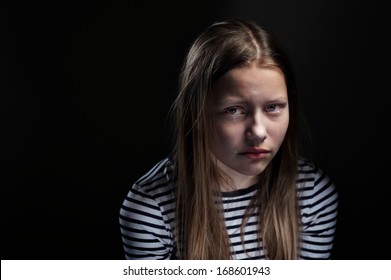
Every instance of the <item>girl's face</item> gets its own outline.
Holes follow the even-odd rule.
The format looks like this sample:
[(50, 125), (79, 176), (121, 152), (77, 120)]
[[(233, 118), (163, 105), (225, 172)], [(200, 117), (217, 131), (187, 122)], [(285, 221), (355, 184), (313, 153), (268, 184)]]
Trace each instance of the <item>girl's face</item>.
[(231, 177), (236, 188), (245, 188), (255, 183), (259, 174), (263, 172), (276, 154), (284, 139), (289, 124), (289, 114), (287, 90), (283, 74), (279, 69), (272, 67), (260, 67), (253, 64), (249, 67), (232, 69), (216, 81), (213, 87), (213, 92), (215, 99), (213, 106), (214, 128), (214, 136), (212, 142), (212, 151), (217, 160), (219, 168)]

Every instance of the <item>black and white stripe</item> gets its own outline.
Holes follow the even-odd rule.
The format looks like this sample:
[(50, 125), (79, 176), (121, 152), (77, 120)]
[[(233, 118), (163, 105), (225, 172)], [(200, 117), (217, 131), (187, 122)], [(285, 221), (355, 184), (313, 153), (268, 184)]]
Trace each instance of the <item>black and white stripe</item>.
[[(167, 158), (157, 164), (133, 185), (123, 203), (120, 210), (120, 226), (124, 250), (126, 259), (167, 259), (174, 258), (174, 236), (172, 225), (174, 218), (174, 201), (172, 164)], [(329, 178), (321, 170), (309, 162), (301, 159), (299, 165), (297, 181), (300, 209), (302, 216), (302, 241), (300, 255), (301, 259), (329, 259), (334, 238), (337, 214), (338, 198), (335, 186)], [(240, 226), (244, 212), (256, 190), (255, 186), (246, 189), (223, 193), (222, 198), (226, 226), (230, 237), (232, 254), (234, 259), (266, 259), (261, 244), (257, 239), (257, 223), (256, 212), (251, 216), (244, 230), (244, 247), (240, 235)]]

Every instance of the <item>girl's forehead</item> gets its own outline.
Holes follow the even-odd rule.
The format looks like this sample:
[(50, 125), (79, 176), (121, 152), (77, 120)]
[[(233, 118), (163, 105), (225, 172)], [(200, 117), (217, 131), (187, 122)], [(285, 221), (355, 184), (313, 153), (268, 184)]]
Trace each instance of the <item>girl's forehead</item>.
[(236, 68), (231, 70), (218, 79), (214, 84), (212, 88), (214, 97), (216, 99), (235, 99), (249, 96), (278, 95), (286, 95), (286, 88), (285, 79), (282, 73), (278, 68), (272, 67), (246, 67), (244, 68)]

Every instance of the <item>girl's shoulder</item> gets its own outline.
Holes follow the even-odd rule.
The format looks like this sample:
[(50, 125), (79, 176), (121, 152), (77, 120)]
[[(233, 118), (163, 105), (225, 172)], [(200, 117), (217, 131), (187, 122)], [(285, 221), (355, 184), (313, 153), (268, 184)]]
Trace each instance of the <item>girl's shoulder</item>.
[(324, 177), (328, 177), (318, 165), (312, 161), (304, 157), (299, 157), (298, 162), (298, 180), (307, 180), (311, 179), (313, 180), (318, 179)]
[(314, 205), (320, 203), (320, 201), (326, 200), (333, 201), (335, 204), (338, 197), (336, 187), (334, 182), (318, 165), (311, 161), (305, 158), (300, 158), (298, 164), (298, 171), (297, 180), (296, 180), (301, 200), (306, 201), (307, 204), (312, 204)]
[(174, 178), (173, 165), (171, 159), (167, 157), (158, 162), (133, 184), (133, 188), (143, 193), (152, 197), (172, 190), (173, 186)]

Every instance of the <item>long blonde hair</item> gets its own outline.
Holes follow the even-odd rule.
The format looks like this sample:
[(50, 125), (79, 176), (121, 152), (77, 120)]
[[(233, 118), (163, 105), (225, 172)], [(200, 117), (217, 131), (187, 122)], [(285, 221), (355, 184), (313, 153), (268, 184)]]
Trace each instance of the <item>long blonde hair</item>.
[[(267, 29), (261, 27), (254, 22), (237, 19), (217, 22), (208, 27), (194, 42), (188, 51), (182, 69), (179, 82), (179, 92), (173, 106), (175, 120), (176, 138), (173, 156), (176, 173), (176, 212), (174, 224), (176, 235), (177, 256), (181, 259), (231, 259), (231, 254), (228, 235), (225, 226), (221, 202), (220, 185), (225, 179), (217, 167), (210, 149), (210, 144), (212, 131), (210, 106), (213, 97), (211, 87), (216, 80), (231, 69), (242, 66), (255, 61), (263, 65), (273, 65), (283, 72), (288, 91), (289, 113), (289, 124), (285, 138), (278, 153), (260, 177), (258, 190), (252, 199), (246, 211), (246, 217), (259, 208), (258, 229), (259, 238), (269, 259), (298, 259), (298, 249), (300, 241), (296, 183), (297, 165), (298, 159), (296, 93), (294, 79), (287, 56)], [(248, 220), (243, 218), (242, 230)]]

